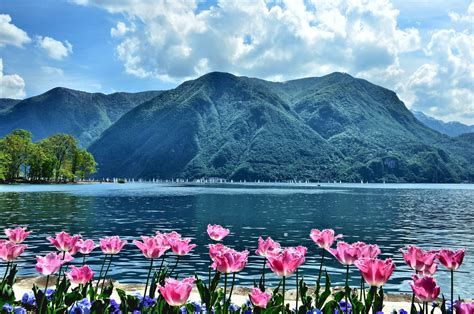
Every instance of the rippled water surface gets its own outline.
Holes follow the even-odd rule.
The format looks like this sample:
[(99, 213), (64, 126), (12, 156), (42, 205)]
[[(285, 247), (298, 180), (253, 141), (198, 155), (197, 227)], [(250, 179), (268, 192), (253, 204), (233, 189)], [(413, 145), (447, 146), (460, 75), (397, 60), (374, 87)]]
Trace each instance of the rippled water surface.
[[(251, 250), (249, 265), (236, 277), (239, 284), (250, 285), (259, 277), (262, 261), (254, 255), (258, 236), (270, 236), (286, 246), (301, 244), (308, 247), (309, 257), (303, 268), (302, 274), (312, 281), (316, 273), (321, 253), (308, 237), (311, 228), (333, 228), (339, 233), (344, 233), (346, 241), (362, 241), (379, 244), (384, 256), (393, 258), (398, 266), (386, 289), (393, 291), (410, 291), (408, 283), (411, 272), (404, 266), (399, 249), (406, 244), (414, 244), (427, 248), (467, 248), (467, 253), (464, 264), (456, 274), (455, 281), (459, 292), (466, 296), (474, 296), (472, 281), (474, 274), (474, 185), (343, 185), (339, 184), (318, 186), (314, 185), (191, 185), (186, 186), (143, 183), (129, 184), (61, 185), (34, 185), (0, 186), (0, 228), (15, 225), (26, 225), (35, 232), (27, 241), (29, 249), (22, 259), (20, 275), (34, 275), (34, 256), (53, 250), (44, 238), (62, 230), (81, 234), (86, 238), (96, 239), (108, 235), (120, 235), (130, 240), (159, 231), (175, 230), (192, 239), (199, 246), (179, 264), (180, 275), (196, 273), (207, 276), (208, 263), (206, 227), (208, 223), (218, 223), (231, 228), (231, 234), (223, 243), (239, 249)], [(114, 261), (112, 276), (123, 282), (141, 282), (146, 275), (147, 262), (136, 247), (130, 244)], [(333, 282), (342, 285), (344, 278), (343, 269), (331, 258), (325, 264)], [(437, 276), (445, 293), (449, 291), (448, 273), (441, 268)], [(88, 262), (98, 269), (102, 255), (97, 250)], [(353, 269), (354, 284), (358, 283), (359, 275)], [(166, 263), (174, 264), (173, 256)], [(275, 283), (278, 279), (269, 275)]]

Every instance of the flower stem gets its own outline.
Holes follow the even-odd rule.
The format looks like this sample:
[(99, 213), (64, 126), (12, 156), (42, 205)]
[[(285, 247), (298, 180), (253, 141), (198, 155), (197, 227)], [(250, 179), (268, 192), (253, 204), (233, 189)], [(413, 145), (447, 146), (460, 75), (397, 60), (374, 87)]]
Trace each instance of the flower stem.
[(266, 261), (266, 257), (263, 257), (263, 261), (262, 276), (262, 282), (264, 289), (265, 287), (265, 271)]
[[(180, 256), (181, 255), (177, 255), (177, 258), (175, 263), (169, 275), (170, 278), (176, 268), (178, 264)], [(176, 277), (176, 279), (178, 275), (177, 273)]]
[(453, 304), (454, 298), (454, 270), (451, 269), (451, 313), (454, 313), (454, 302)]
[(345, 295), (345, 313), (348, 314), (348, 300), (349, 282), (349, 265), (347, 265), (346, 268), (346, 274)]
[(2, 288), (4, 285), (5, 281), (8, 274), (8, 272), (10, 268), (10, 263), (12, 262), (8, 261), (6, 267), (5, 273), (2, 280)]
[(144, 301), (147, 294), (147, 291), (150, 277), (153, 265), (153, 260), (155, 259), (151, 258), (150, 263), (149, 269), (147, 277), (147, 279), (144, 292), (143, 297), (143, 301)]
[(83, 257), (82, 266), (86, 265), (85, 264), (86, 259), (86, 255), (84, 253)]
[(299, 293), (299, 281), (298, 283), (299, 275), (299, 271), (297, 267), (296, 272), (296, 311), (298, 314), (298, 309)]
[(110, 258), (109, 263), (105, 272), (104, 275), (102, 284), (101, 289), (102, 291), (104, 288), (104, 287), (107, 275), (111, 265), (113, 257), (113, 255), (110, 255)]
[(322, 270), (324, 259), (325, 250), (323, 249), (322, 255), (321, 256), (321, 260), (319, 270), (318, 277), (316, 285), (319, 285), (317, 284), (321, 282), (320, 281), (322, 274)]
[(283, 298), (282, 309), (282, 313), (285, 313), (286, 310), (284, 309), (286, 308), (285, 303), (285, 279), (286, 279), (284, 275), (283, 278), (283, 282), (282, 286), (283, 290)]
[(42, 312), (44, 302), (46, 298), (46, 294), (49, 281), (49, 275), (47, 275), (46, 280), (45, 289), (43, 294), (43, 298), (41, 300), (40, 305), (38, 309), (40, 314), (44, 312)]
[(235, 282), (235, 278), (236, 274), (235, 271), (233, 274), (231, 288), (229, 296), (229, 303), (231, 303), (231, 300), (234, 287)]
[(95, 289), (97, 294), (98, 287), (100, 283), (102, 276), (103, 271), (107, 258), (107, 254), (105, 254), (101, 268), (98, 279)]
[[(224, 307), (226, 307), (227, 293), (227, 279), (228, 275), (226, 272), (224, 275)], [(225, 309), (224, 310), (225, 312)]]

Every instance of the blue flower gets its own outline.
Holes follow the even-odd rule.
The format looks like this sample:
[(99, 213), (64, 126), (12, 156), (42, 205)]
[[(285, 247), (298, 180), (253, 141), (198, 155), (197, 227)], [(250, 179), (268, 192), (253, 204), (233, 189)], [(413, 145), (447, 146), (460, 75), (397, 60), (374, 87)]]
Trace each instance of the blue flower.
[(399, 314), (408, 314), (408, 312), (406, 310), (402, 309), (400, 309), (399, 312)]
[(145, 308), (148, 308), (152, 306), (156, 303), (156, 299), (152, 298), (148, 296), (146, 296), (142, 301)]
[(81, 300), (72, 305), (71, 308), (69, 312), (71, 314), (90, 314), (91, 303), (88, 298), (85, 298)]
[(112, 314), (122, 314), (121, 309), (120, 311), (120, 306), (114, 299), (110, 299), (110, 303), (109, 312)]
[(14, 314), (25, 314), (27, 313), (26, 309), (20, 306), (18, 306), (14, 308), (13, 311)]
[[(346, 313), (346, 304), (345, 300), (343, 300), (339, 302), (339, 306), (340, 306), (342, 312)], [(351, 304), (349, 303), (347, 303), (347, 313), (351, 313)]]
[(185, 306), (181, 306), (183, 307), (180, 307), (180, 313), (185, 314), (187, 314), (187, 311)]
[(230, 310), (228, 311), (234, 312), (239, 310), (240, 308), (240, 307), (234, 304), (230, 304), (228, 309)]
[(307, 312), (307, 314), (322, 314), (322, 311), (316, 308), (314, 309), (313, 309)]
[[(46, 297), (47, 300), (50, 301), (51, 301), (54, 293), (55, 293), (55, 289), (53, 288), (48, 288), (45, 293)], [(43, 291), (44, 293), (44, 288)]]
[(13, 309), (12, 305), (11, 305), (7, 303), (3, 305), (2, 311), (6, 311), (8, 313), (12, 313)]
[(205, 310), (205, 306), (203, 307), (202, 307), (200, 303), (195, 301), (192, 301), (191, 303), (194, 307), (195, 314), (196, 313), (201, 313), (201, 312), (203, 309), (204, 308)]
[(33, 292), (34, 291), (29, 291), (24, 293), (21, 300), (22, 304), (26, 304), (32, 306), (36, 305), (36, 301), (35, 296)]

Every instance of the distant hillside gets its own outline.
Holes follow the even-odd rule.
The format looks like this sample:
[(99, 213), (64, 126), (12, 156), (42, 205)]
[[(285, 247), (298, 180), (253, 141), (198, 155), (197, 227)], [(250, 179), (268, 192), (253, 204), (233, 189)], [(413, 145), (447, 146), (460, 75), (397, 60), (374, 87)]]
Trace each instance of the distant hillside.
[(419, 111), (412, 110), (412, 112), (417, 119), (427, 126), (441, 133), (454, 137), (465, 133), (469, 133), (474, 132), (474, 125), (468, 125), (458, 122), (454, 121), (450, 122), (445, 122), (441, 120), (436, 119), (425, 114)]
[(0, 98), (0, 114), (7, 112), (14, 106), (19, 102), (22, 100), (16, 99), (4, 98)]
[(34, 140), (45, 138), (55, 133), (65, 133), (70, 134), (77, 138), (80, 145), (86, 147), (100, 136), (102, 132), (115, 122), (125, 113), (136, 106), (156, 96), (161, 92), (154, 91), (135, 93), (115, 93), (107, 95), (100, 93), (90, 93), (58, 87), (38, 96), (32, 97), (21, 101), (1, 100), (0, 103), (10, 103), (8, 110), (0, 110), (0, 138), (18, 128), (29, 130), (34, 134)]
[(474, 153), (474, 148), (457, 139), (452, 139), (430, 129), (418, 121), (392, 91), (342, 73), (335, 73), (319, 78), (310, 78), (278, 83), (223, 73), (213, 72), (162, 93), (157, 97), (132, 109), (107, 130), (90, 148), (100, 165), (98, 177), (109, 177), (178, 178), (220, 177), (237, 180), (275, 180), (304, 179), (319, 181), (329, 180), (386, 182), (457, 182), (474, 180), (473, 165), (470, 161)]

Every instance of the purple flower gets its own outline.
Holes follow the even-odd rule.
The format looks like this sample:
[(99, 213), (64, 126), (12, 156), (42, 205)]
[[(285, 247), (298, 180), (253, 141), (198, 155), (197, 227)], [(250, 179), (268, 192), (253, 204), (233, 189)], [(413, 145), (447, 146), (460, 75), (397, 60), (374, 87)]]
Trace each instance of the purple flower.
[(408, 314), (408, 312), (406, 310), (402, 309), (400, 309), (399, 312), (399, 314)]
[(13, 309), (12, 305), (11, 305), (7, 303), (3, 305), (2, 311), (5, 311), (7, 313), (12, 313)]
[(36, 305), (36, 301), (35, 296), (33, 292), (34, 291), (29, 291), (24, 293), (21, 300), (22, 304), (27, 305), (33, 306)]
[(88, 298), (85, 298), (81, 300), (72, 305), (71, 308), (69, 312), (71, 314), (90, 314), (91, 303)]
[(240, 308), (240, 307), (234, 304), (230, 304), (228, 309), (230, 310), (228, 311), (234, 312), (239, 310)]
[(114, 314), (122, 314), (121, 309), (120, 311), (120, 306), (114, 299), (110, 299), (109, 313)]
[(14, 314), (25, 314), (27, 313), (26, 309), (20, 306), (18, 306), (14, 308), (13, 311)]

